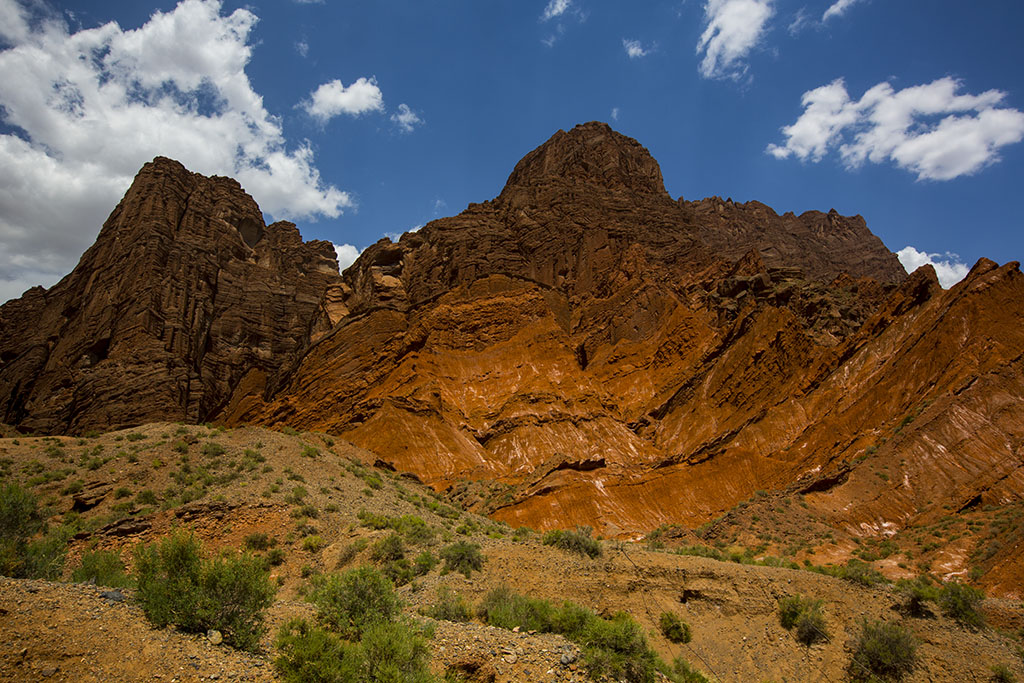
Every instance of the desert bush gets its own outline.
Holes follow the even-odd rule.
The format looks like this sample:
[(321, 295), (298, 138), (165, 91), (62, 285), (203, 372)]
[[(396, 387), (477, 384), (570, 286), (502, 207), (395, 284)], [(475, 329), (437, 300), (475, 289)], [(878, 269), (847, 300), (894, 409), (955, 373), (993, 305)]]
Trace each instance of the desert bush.
[(412, 568), (413, 572), (416, 576), (422, 576), (428, 574), (436, 565), (438, 561), (432, 553), (428, 550), (424, 550), (414, 559)]
[(861, 680), (868, 671), (873, 676), (897, 679), (901, 678), (912, 670), (916, 664), (918, 642), (911, 631), (897, 623), (873, 622), (862, 620), (861, 625), (861, 632), (855, 644), (851, 668), (851, 672), (855, 679)]
[(466, 622), (472, 619), (472, 609), (462, 596), (454, 592), (447, 586), (438, 587), (437, 601), (429, 607), (422, 610), (422, 614), (435, 619), (456, 622)]
[(217, 457), (224, 454), (226, 450), (224, 446), (213, 441), (208, 441), (203, 445), (202, 452), (204, 456), (211, 457)]
[(46, 531), (46, 513), (40, 508), (34, 495), (15, 483), (0, 485), (0, 574), (16, 578), (36, 578), (55, 579), (62, 572), (68, 536), (71, 530), (62, 528), (53, 530), (38, 538), (32, 538)]
[(937, 602), (945, 615), (954, 619), (961, 624), (973, 628), (982, 628), (985, 624), (984, 616), (980, 610), (980, 605), (985, 596), (981, 590), (959, 582), (951, 582), (944, 585), (939, 592)]
[(518, 627), (523, 631), (535, 630), (543, 632), (550, 631), (553, 608), (549, 602), (519, 595), (506, 586), (500, 586), (487, 593), (478, 607), (478, 615), (490, 625), (511, 630)]
[(348, 683), (362, 680), (364, 665), (363, 653), (360, 646), (344, 642), (336, 635), (322, 628), (311, 625), (304, 619), (293, 619), (281, 627), (275, 642), (278, 655), (273, 662), (276, 669), (286, 683)]
[(689, 643), (692, 638), (692, 634), (690, 626), (679, 618), (676, 614), (668, 612), (662, 612), (659, 621), (660, 630), (667, 639), (675, 643)]
[(927, 603), (935, 601), (939, 595), (939, 587), (931, 583), (927, 576), (922, 575), (912, 579), (901, 579), (897, 581), (896, 591), (904, 600), (904, 605), (907, 612), (915, 616), (922, 616), (928, 613)]
[(313, 553), (319, 552), (326, 544), (326, 543), (321, 536), (315, 534), (308, 536), (302, 539), (302, 546), (303, 550)]
[(118, 588), (131, 586), (131, 580), (125, 571), (125, 567), (118, 554), (111, 551), (96, 550), (83, 553), (79, 566), (72, 573), (72, 580), (76, 582), (86, 582), (91, 581), (97, 585)]
[(373, 545), (370, 555), (371, 559), (376, 562), (389, 562), (400, 560), (404, 557), (404, 546), (401, 535), (393, 533), (388, 536), (379, 540)]
[(356, 540), (340, 550), (336, 564), (336, 568), (340, 568), (346, 565), (350, 562), (361, 552), (365, 549), (368, 544), (368, 540), (364, 538)]
[(675, 679), (681, 683), (708, 683), (708, 679), (700, 672), (692, 667), (681, 655), (674, 659), (672, 667), (672, 673), (675, 674)]
[(517, 627), (522, 631), (532, 630), (559, 633), (580, 645), (583, 652), (583, 663), (592, 678), (599, 680), (654, 681), (656, 670), (671, 675), (671, 669), (659, 660), (648, 644), (642, 628), (627, 614), (622, 611), (610, 619), (603, 619), (591, 610), (567, 601), (557, 608), (545, 600), (534, 599), (516, 594), (507, 587), (502, 586), (491, 591), (483, 598), (477, 613), (490, 625), (511, 629)]
[(602, 554), (602, 548), (599, 541), (591, 537), (591, 529), (587, 527), (578, 527), (575, 531), (561, 530), (553, 530), (545, 533), (542, 540), (543, 544), (552, 546), (581, 555), (596, 558)]
[(1004, 664), (997, 664), (990, 667), (992, 674), (991, 680), (997, 683), (1014, 683), (1016, 678), (1008, 666)]
[(214, 629), (221, 631), (226, 642), (241, 649), (255, 650), (264, 631), (264, 612), (271, 603), (275, 592), (268, 579), (265, 562), (250, 555), (221, 556), (209, 559), (203, 559), (201, 545), (193, 536), (177, 533), (160, 542), (136, 547), (135, 560), (139, 600), (148, 619), (158, 627), (173, 624), (184, 630), (193, 632)]
[(285, 559), (285, 553), (283, 549), (279, 548), (272, 548), (266, 553), (265, 560), (269, 566), (278, 566), (284, 563)]
[(822, 601), (795, 595), (780, 599), (779, 604), (780, 624), (788, 630), (793, 630), (798, 641), (808, 646), (819, 640), (826, 639), (828, 635), (822, 609)]
[(399, 614), (400, 602), (394, 592), (392, 583), (372, 567), (360, 567), (340, 574), (330, 574), (318, 579), (309, 598), (317, 609), (317, 619), (321, 624), (347, 638), (359, 638), (367, 627), (381, 621), (392, 621)]
[(400, 621), (393, 622), (378, 622), (370, 625), (363, 634), (360, 644), (364, 655), (364, 676), (361, 680), (384, 683), (428, 683), (434, 680), (428, 669), (429, 657), (429, 650), (426, 642), (413, 626)]
[(274, 544), (271, 538), (268, 534), (261, 532), (255, 532), (247, 535), (243, 541), (245, 547), (250, 550), (257, 551), (261, 551), (266, 550)]
[(458, 571), (468, 578), (474, 570), (478, 571), (482, 569), (484, 558), (478, 544), (464, 541), (459, 541), (444, 548), (439, 554), (445, 563), (443, 572)]

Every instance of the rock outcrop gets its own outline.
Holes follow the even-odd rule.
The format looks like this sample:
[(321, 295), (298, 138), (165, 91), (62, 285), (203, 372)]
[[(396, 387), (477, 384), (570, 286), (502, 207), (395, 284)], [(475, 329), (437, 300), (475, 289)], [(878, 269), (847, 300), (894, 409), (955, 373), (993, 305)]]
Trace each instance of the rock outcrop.
[(966, 280), (945, 292), (928, 266), (909, 276), (860, 218), (815, 212), (780, 215), (756, 202), (674, 200), (666, 193), (658, 165), (640, 144), (595, 122), (556, 134), (517, 164), (500, 196), (371, 247), (339, 277), (327, 243), (302, 243), (290, 224), (264, 226), (254, 202), (231, 181), (198, 177), (163, 159), (147, 167), (74, 272), (50, 291), (34, 290), (0, 309), (0, 394), (6, 421), (36, 431), (69, 431), (171, 418), (289, 426), (338, 434), (383, 461), (510, 523), (541, 528), (590, 524), (607, 535), (631, 536), (668, 523), (696, 527), (764, 490), (799, 494), (807, 513), (850, 536), (886, 536), (906, 527), (931, 523), (951, 510), (1020, 501), (1024, 492), (1024, 330), (1024, 284), (1017, 263), (979, 262)]
[(145, 165), (73, 272), (48, 291), (37, 287), (0, 308), (0, 418), (27, 431), (72, 433), (159, 420), (205, 421), (222, 410), (239, 386), (246, 395), (272, 389), (282, 367), (307, 345), (326, 289), (340, 280), (332, 246), (326, 242), (303, 242), (294, 224), (281, 222), (266, 226), (258, 206), (233, 179), (196, 175), (170, 159), (159, 158)]

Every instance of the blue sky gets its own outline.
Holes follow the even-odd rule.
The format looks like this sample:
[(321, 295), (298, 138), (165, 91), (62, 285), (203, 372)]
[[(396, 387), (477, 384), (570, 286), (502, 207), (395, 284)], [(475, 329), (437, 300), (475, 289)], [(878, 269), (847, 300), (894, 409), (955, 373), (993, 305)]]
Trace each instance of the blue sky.
[(270, 217), (295, 220), (305, 237), (331, 240), (349, 257), (385, 235), (395, 235), (497, 195), (517, 160), (558, 130), (596, 118), (641, 141), (661, 164), (668, 192), (691, 199), (713, 195), (764, 202), (779, 211), (829, 210), (864, 215), (871, 229), (910, 266), (933, 260), (948, 285), (983, 255), (1001, 262), (1024, 257), (1024, 238), (1017, 200), (1024, 174), (1024, 42), (1024, 6), (1007, 2), (852, 0), (672, 0), (631, 3), (590, 0), (491, 0), (322, 2), (189, 0), (160, 2), (0, 0), (0, 301), (36, 284), (51, 285), (72, 268), (143, 162), (159, 154), (177, 158), (194, 171), (237, 177)]

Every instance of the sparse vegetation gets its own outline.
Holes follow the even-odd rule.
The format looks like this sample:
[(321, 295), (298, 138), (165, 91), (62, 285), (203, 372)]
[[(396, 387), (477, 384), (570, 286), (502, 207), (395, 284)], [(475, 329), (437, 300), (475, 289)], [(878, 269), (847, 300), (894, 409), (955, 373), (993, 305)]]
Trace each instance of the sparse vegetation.
[(803, 597), (799, 595), (795, 595), (780, 599), (779, 604), (779, 611), (780, 623), (785, 629), (793, 631), (794, 635), (798, 641), (805, 645), (811, 645), (819, 640), (824, 640), (828, 638), (827, 629), (822, 609), (822, 601)]
[(976, 629), (984, 627), (985, 623), (984, 616), (980, 610), (981, 603), (984, 598), (984, 593), (977, 588), (958, 582), (951, 582), (944, 585), (939, 592), (937, 599), (938, 604), (945, 615), (954, 619), (963, 626)]
[(679, 618), (676, 614), (668, 612), (662, 612), (659, 621), (659, 626), (662, 633), (669, 641), (676, 643), (689, 643), (692, 638), (692, 634), (690, 626)]
[(896, 585), (896, 592), (904, 598), (906, 611), (913, 616), (924, 616), (928, 614), (927, 602), (934, 602), (938, 598), (940, 589), (929, 580), (925, 574), (912, 579), (900, 579)]
[(392, 621), (399, 615), (400, 603), (394, 593), (392, 583), (372, 567), (360, 567), (341, 574), (329, 574), (319, 579), (315, 584), (309, 599), (316, 606), (318, 622), (345, 638), (360, 638), (364, 630), (374, 623)]
[(478, 571), (482, 569), (484, 558), (478, 544), (464, 541), (459, 541), (446, 547), (439, 553), (441, 558), (445, 563), (443, 572), (457, 571), (463, 574), (468, 579), (473, 571)]
[(851, 674), (855, 680), (870, 680), (871, 676), (896, 679), (900, 679), (911, 671), (916, 665), (918, 641), (911, 631), (899, 624), (864, 620), (861, 624), (861, 631), (854, 646), (854, 654), (851, 665)]
[(214, 628), (221, 631), (226, 642), (241, 649), (255, 650), (265, 629), (264, 612), (271, 603), (275, 590), (269, 583), (264, 562), (250, 555), (222, 556), (209, 559), (203, 559), (200, 542), (192, 536), (177, 533), (157, 543), (136, 547), (135, 559), (139, 600), (148, 619), (158, 627), (173, 624), (185, 631), (199, 632)]
[(130, 586), (132, 581), (125, 571), (125, 567), (119, 556), (111, 551), (96, 550), (83, 553), (80, 564), (72, 573), (72, 580), (76, 582), (92, 582), (98, 585), (117, 588)]
[(472, 611), (471, 607), (462, 596), (454, 592), (448, 586), (440, 586), (438, 590), (437, 599), (435, 603), (421, 612), (425, 615), (435, 619), (456, 622), (466, 622), (472, 618)]
[(0, 485), (0, 574), (16, 578), (56, 578), (62, 571), (69, 529), (58, 529), (46, 533), (46, 513), (40, 508), (34, 495), (17, 484), (12, 483)]
[(553, 530), (545, 533), (542, 541), (544, 545), (548, 545), (591, 558), (596, 558), (602, 554), (601, 542), (591, 537), (591, 529), (587, 527), (578, 527), (575, 531), (561, 530)]

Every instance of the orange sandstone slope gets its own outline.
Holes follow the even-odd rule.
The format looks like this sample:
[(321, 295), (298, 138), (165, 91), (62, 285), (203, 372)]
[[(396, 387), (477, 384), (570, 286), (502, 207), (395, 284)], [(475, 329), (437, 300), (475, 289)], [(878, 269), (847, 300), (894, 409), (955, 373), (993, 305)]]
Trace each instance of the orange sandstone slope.
[[(222, 416), (230, 423), (253, 421), (331, 431), (441, 488), (464, 480), (489, 480), (482, 506), (498, 519), (541, 528), (589, 523), (605, 534), (634, 534), (666, 523), (699, 524), (760, 490), (800, 490), (814, 512), (857, 533), (884, 533), (952, 506), (1019, 500), (1024, 488), (1020, 467), (1024, 420), (1020, 359), (1024, 294), (1018, 265), (981, 261), (963, 283), (943, 292), (929, 267), (909, 277), (861, 219), (817, 212), (780, 216), (759, 203), (673, 201), (664, 190), (659, 168), (644, 148), (601, 124), (586, 124), (558, 134), (520, 161), (499, 197), (367, 250), (327, 295), (345, 315), (301, 358), (281, 392), (261, 402), (239, 396)], [(881, 458), (889, 469), (884, 481), (868, 466)]]

